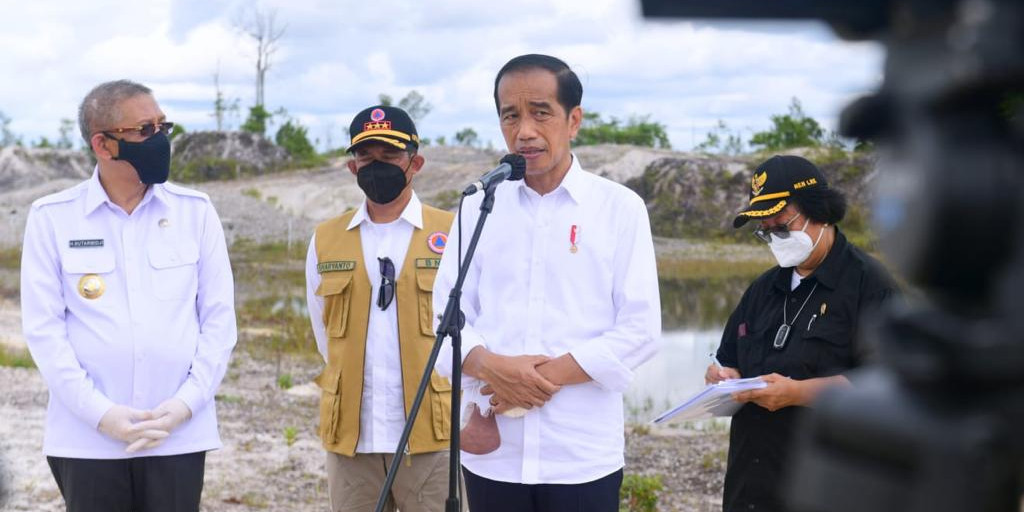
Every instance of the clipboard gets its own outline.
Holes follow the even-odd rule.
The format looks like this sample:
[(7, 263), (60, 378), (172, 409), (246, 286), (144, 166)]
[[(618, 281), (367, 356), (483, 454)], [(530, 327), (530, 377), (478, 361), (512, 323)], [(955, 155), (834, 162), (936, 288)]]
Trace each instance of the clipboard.
[(767, 383), (759, 377), (738, 379), (727, 379), (715, 384), (710, 384), (700, 391), (684, 400), (678, 405), (664, 412), (650, 422), (656, 424), (732, 416), (743, 404), (734, 400), (731, 395), (737, 392), (767, 387)]

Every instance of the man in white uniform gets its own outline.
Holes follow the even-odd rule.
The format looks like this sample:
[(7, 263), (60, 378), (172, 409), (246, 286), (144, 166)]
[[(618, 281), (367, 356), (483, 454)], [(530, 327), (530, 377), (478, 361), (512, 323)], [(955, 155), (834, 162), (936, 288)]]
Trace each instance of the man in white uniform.
[[(509, 151), (523, 156), (527, 163), (525, 180), (497, 186), (493, 213), (488, 219), (466, 279), (461, 304), (467, 322), (462, 333), (462, 353), (468, 402), (479, 385), (484, 398), (476, 400), (480, 409), (496, 411), (501, 446), (487, 454), (461, 454), (470, 509), (492, 512), (566, 511), (617, 512), (624, 462), (624, 422), (622, 394), (632, 380), (634, 368), (655, 354), (660, 331), (660, 305), (654, 251), (646, 208), (640, 197), (623, 186), (583, 170), (569, 148), (582, 120), (580, 80), (563, 61), (546, 55), (523, 55), (508, 62), (496, 75), (494, 94), (500, 125)], [(449, 250), (442, 260), (434, 290), (434, 311), (443, 311), (457, 274), (457, 251)], [(464, 237), (473, 231), (483, 193), (468, 198), (462, 209)], [(447, 342), (436, 364), (441, 375), (451, 375), (451, 345)], [(524, 417), (511, 417), (500, 414), (514, 408), (526, 410)], [(453, 225), (450, 247), (457, 247), (459, 228)]]
[(199, 508), (206, 451), (220, 447), (214, 398), (236, 340), (232, 277), (222, 226), (207, 195), (168, 183), (170, 152), (167, 134), (171, 127), (148, 87), (124, 79), (98, 85), (84, 98), (79, 111), (80, 132), (98, 160), (93, 177), (75, 187), (35, 200), (28, 218), (23, 249), (21, 289), (24, 337), (50, 392), (43, 449), (69, 511), (195, 511)]

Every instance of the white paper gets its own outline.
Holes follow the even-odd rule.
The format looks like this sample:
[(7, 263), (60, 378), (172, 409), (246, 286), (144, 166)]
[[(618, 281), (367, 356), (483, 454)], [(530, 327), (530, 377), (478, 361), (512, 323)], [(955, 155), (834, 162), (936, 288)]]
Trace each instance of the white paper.
[(669, 422), (704, 419), (715, 417), (731, 416), (743, 405), (732, 398), (732, 394), (741, 391), (764, 388), (768, 385), (759, 377), (738, 379), (727, 379), (715, 384), (711, 384), (696, 394), (684, 400), (678, 405), (656, 417), (651, 423), (657, 424)]

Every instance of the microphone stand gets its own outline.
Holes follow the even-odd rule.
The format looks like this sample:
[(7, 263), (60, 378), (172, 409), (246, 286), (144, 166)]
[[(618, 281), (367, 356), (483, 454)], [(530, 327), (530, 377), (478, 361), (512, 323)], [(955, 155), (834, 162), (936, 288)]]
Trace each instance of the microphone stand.
[(409, 437), (430, 380), (436, 360), (445, 337), (450, 337), (452, 346), (451, 410), (451, 428), (449, 474), (449, 492), (445, 506), (445, 512), (460, 512), (459, 482), (460, 470), (460, 431), (462, 358), (461, 353), (461, 330), (465, 322), (460, 306), (462, 287), (486, 219), (493, 209), (494, 201), (494, 191), (498, 183), (491, 183), (484, 190), (485, 195), (480, 207), (481, 214), (478, 219), (455, 283), (449, 295), (445, 310), (436, 332), (436, 339), (427, 363), (384, 484), (379, 495), (375, 511), (382, 512), (407, 448)]

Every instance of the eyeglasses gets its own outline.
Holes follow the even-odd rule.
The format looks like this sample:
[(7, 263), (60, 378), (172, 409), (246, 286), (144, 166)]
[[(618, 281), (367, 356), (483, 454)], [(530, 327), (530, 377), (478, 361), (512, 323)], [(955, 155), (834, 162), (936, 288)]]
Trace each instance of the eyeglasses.
[(152, 123), (146, 123), (139, 126), (126, 128), (119, 128), (101, 131), (101, 133), (110, 136), (110, 134), (121, 134), (131, 132), (136, 132), (141, 136), (147, 138), (158, 132), (158, 131), (166, 136), (172, 130), (176, 123), (164, 121), (166, 122)]
[(392, 261), (388, 257), (378, 258), (380, 266), (381, 281), (377, 303), (381, 310), (386, 310), (394, 299), (395, 289), (395, 267)]
[(775, 234), (777, 238), (784, 239), (790, 236), (788, 226), (802, 215), (798, 212), (789, 220), (783, 224), (766, 227), (760, 226), (753, 231), (753, 235), (765, 243), (771, 243), (772, 239), (770, 235)]

